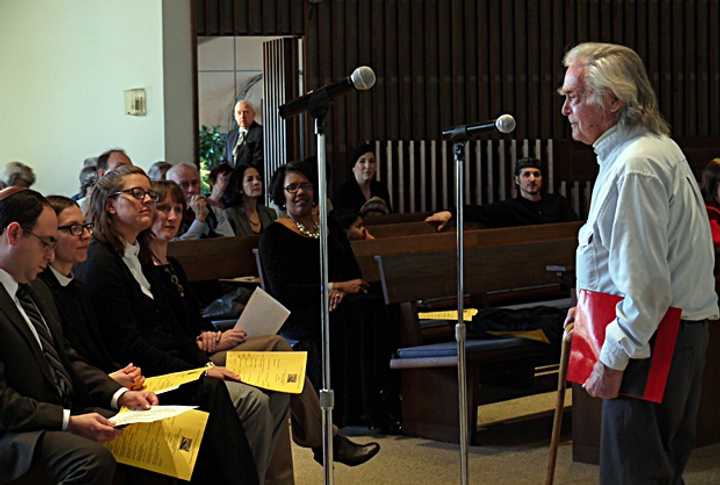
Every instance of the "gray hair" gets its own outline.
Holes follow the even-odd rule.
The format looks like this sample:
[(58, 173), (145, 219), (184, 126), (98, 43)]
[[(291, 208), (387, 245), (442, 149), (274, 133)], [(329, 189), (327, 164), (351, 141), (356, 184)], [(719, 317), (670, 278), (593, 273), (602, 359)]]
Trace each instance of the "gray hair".
[(8, 162), (5, 168), (4, 181), (9, 186), (19, 186), (28, 188), (34, 184), (36, 180), (35, 174), (31, 167), (21, 162), (16, 161)]
[(657, 100), (642, 60), (635, 51), (627, 47), (615, 44), (590, 42), (580, 44), (568, 51), (563, 60), (564, 67), (585, 66), (585, 80), (592, 93), (590, 101), (601, 105), (604, 93), (611, 93), (624, 104), (618, 123), (625, 128), (642, 126), (658, 135), (670, 135), (670, 127), (658, 110)]
[(173, 180), (176, 174), (182, 170), (180, 169), (190, 169), (199, 174), (199, 171), (197, 166), (193, 164), (186, 162), (181, 162), (171, 166), (166, 173), (166, 180)]

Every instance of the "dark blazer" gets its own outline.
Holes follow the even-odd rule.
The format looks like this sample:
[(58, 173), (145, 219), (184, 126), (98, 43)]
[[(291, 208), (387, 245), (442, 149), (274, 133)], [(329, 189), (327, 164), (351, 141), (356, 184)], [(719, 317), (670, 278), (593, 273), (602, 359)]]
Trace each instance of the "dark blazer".
[(262, 126), (255, 122), (253, 122), (248, 129), (247, 137), (239, 149), (237, 160), (233, 159), (233, 149), (239, 137), (239, 132), (237, 127), (227, 134), (226, 143), (225, 157), (229, 164), (234, 167), (241, 163), (248, 164), (259, 168), (263, 168), (263, 131)]
[[(31, 465), (35, 446), (45, 430), (62, 430), (63, 407), (55, 388), (52, 372), (33, 334), (8, 293), (0, 285), (0, 482), (14, 479), (27, 472)], [(73, 386), (73, 410), (86, 410), (91, 407), (109, 408), (112, 396), (121, 387), (103, 372), (87, 363), (65, 340), (59, 315), (49, 290), (40, 280), (31, 284), (31, 293), (51, 332), (56, 341), (58, 353), (72, 380)]]
[[(110, 245), (93, 239), (88, 250), (88, 260), (76, 268), (76, 277), (83, 282), (90, 291), (98, 313), (103, 315), (100, 328), (105, 342), (113, 342), (109, 347), (113, 358), (119, 362), (132, 362), (142, 368), (144, 374), (151, 376), (195, 368), (205, 365), (207, 358), (196, 346), (194, 329), (187, 329), (176, 320), (167, 300), (159, 297), (153, 299), (145, 295), (118, 253)], [(160, 285), (149, 272), (143, 272), (153, 288)]]
[[(236, 236), (243, 237), (258, 235), (252, 231), (248, 218), (246, 216), (243, 206), (241, 205), (227, 208), (226, 211), (227, 216)], [(268, 207), (260, 204), (257, 207), (259, 218), (262, 225), (260, 233), (264, 230), (277, 219), (276, 211)]]

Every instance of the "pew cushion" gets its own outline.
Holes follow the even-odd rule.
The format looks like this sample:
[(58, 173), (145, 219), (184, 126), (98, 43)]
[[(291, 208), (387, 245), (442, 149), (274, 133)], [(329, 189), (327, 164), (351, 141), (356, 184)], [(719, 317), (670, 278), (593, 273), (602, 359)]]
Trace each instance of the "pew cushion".
[[(466, 354), (468, 362), (479, 363), (494, 363), (517, 360), (519, 356), (527, 358), (553, 361), (553, 356), (549, 354), (547, 345), (515, 337), (492, 339), (472, 339), (466, 341)], [(442, 367), (452, 367), (457, 366), (457, 345), (455, 341), (439, 343), (397, 349), (395, 357), (391, 360), (390, 367), (396, 369)]]

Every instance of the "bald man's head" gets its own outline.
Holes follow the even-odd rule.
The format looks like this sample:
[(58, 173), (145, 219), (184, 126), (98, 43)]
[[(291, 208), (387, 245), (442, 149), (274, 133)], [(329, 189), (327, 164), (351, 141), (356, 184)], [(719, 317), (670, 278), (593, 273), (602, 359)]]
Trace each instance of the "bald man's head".
[(234, 116), (237, 123), (239, 127), (247, 129), (254, 122), (255, 118), (255, 111), (251, 103), (245, 100), (241, 100), (236, 103), (234, 109)]
[(174, 182), (180, 186), (187, 200), (189, 200), (194, 195), (200, 194), (201, 185), (199, 173), (196, 166), (188, 163), (183, 162), (172, 166), (167, 172), (166, 179)]

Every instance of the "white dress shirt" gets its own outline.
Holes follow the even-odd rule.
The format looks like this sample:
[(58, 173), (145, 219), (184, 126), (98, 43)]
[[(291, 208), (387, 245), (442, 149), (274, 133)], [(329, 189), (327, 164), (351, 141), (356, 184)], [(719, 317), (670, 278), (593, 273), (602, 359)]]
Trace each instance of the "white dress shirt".
[(588, 220), (579, 232), (579, 243), (576, 255), (577, 288), (604, 292), (625, 297), (616, 307), (616, 319), (608, 325), (600, 359), (608, 367), (623, 371), (631, 359), (642, 359), (650, 357), (649, 341), (669, 306), (681, 308), (684, 320), (716, 319), (719, 314), (713, 276), (714, 251), (705, 207), (697, 182), (682, 151), (669, 137), (653, 135), (642, 127), (628, 131), (616, 125), (604, 133), (593, 145), (599, 166), (599, 173), (593, 190)]
[(141, 264), (138, 257), (140, 249), (138, 242), (131, 244), (125, 243), (124, 252), (122, 258), (124, 263), (130, 271), (133, 277), (139, 285), (142, 292), (151, 299), (154, 299), (151, 289), (151, 285), (143, 273)]

